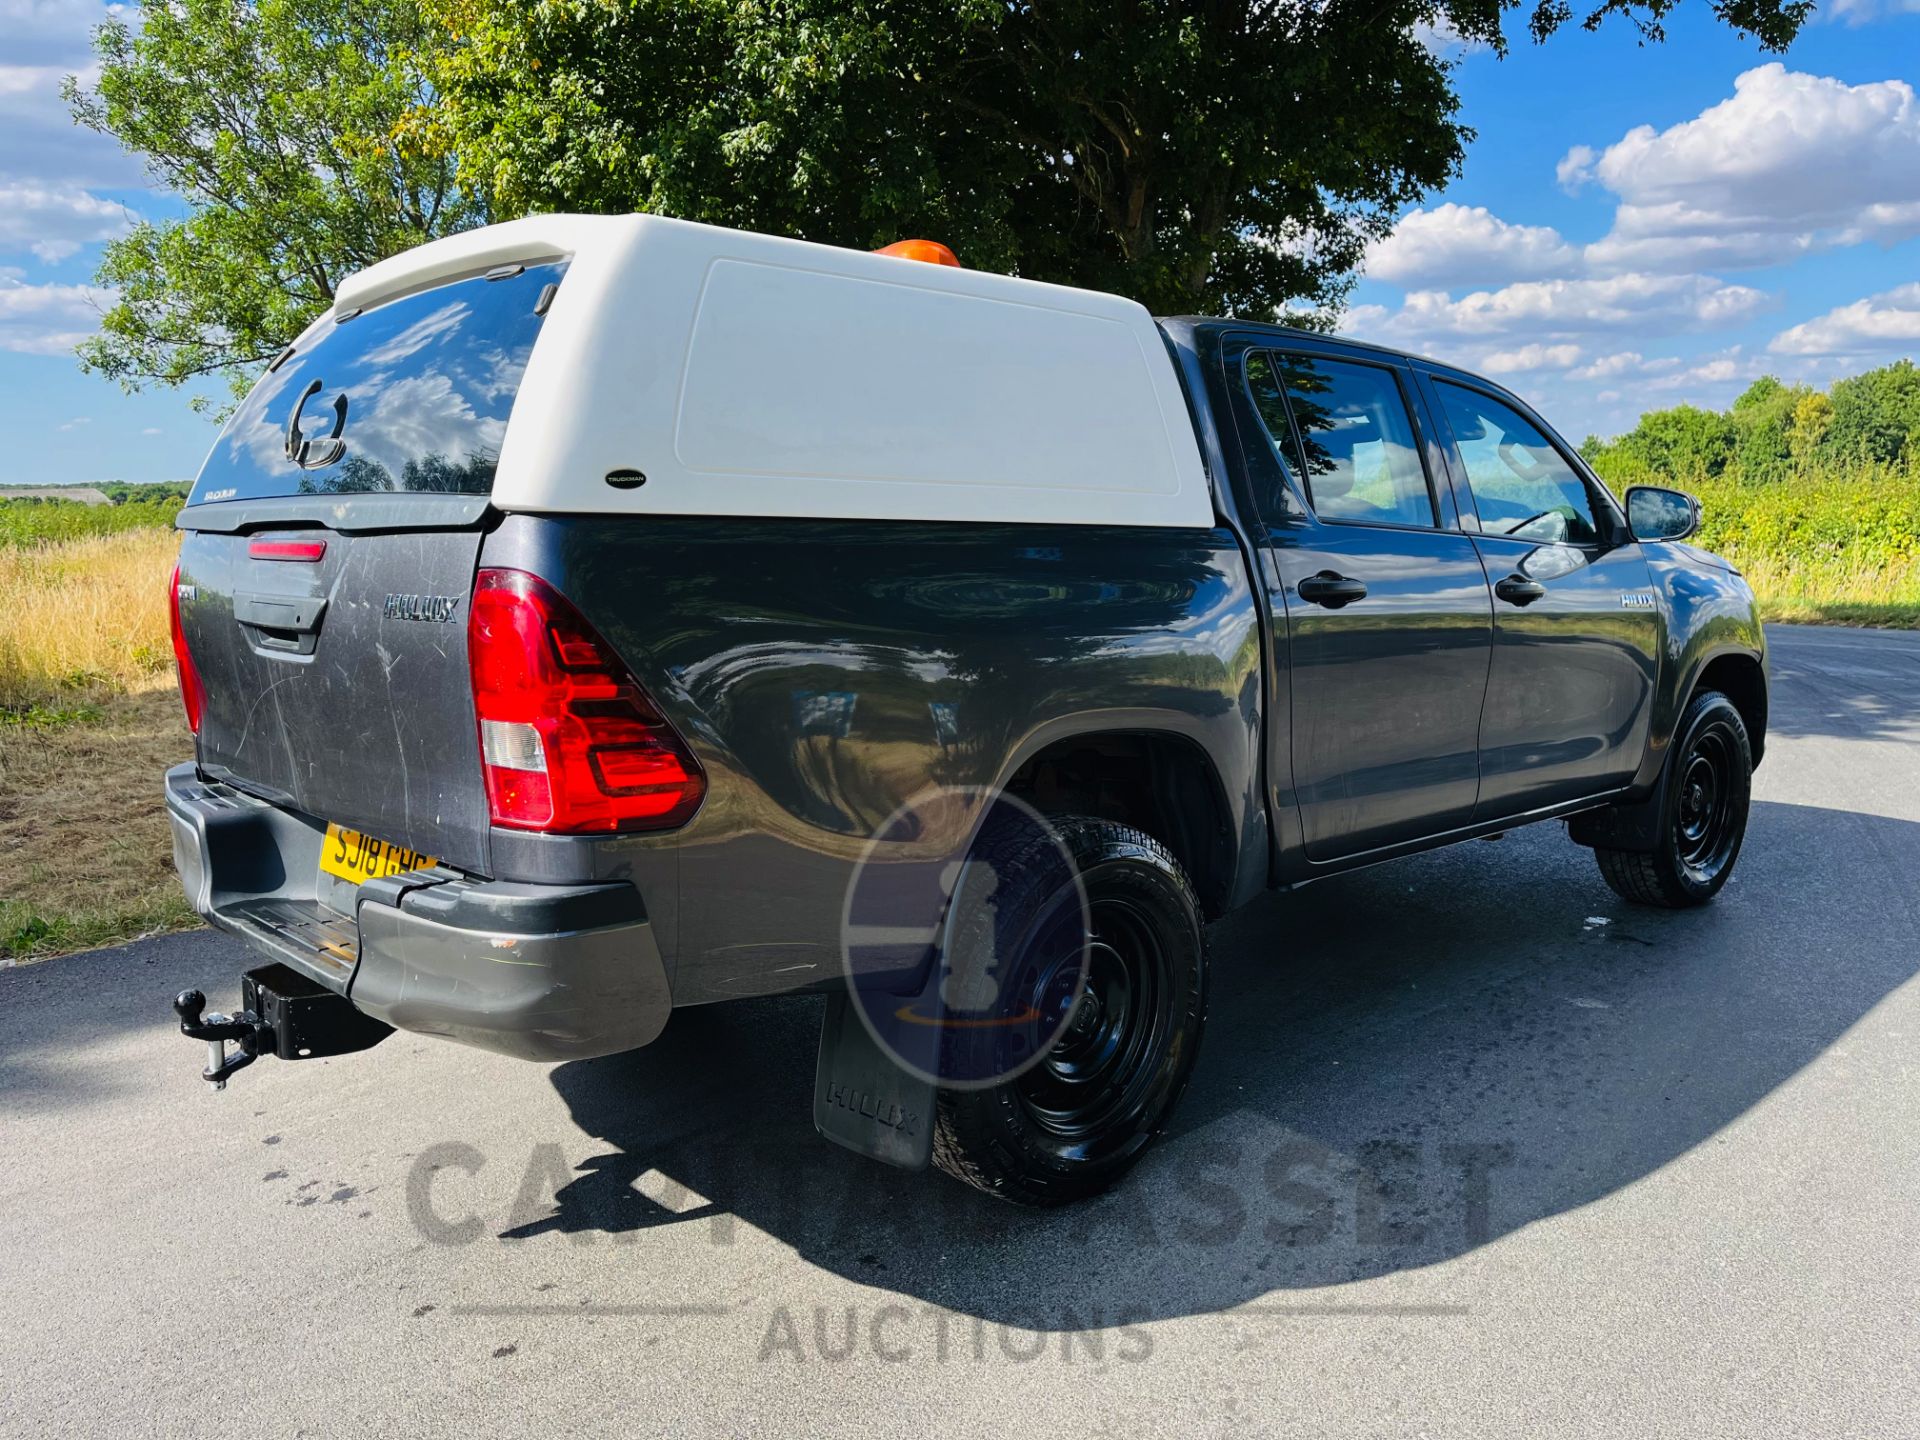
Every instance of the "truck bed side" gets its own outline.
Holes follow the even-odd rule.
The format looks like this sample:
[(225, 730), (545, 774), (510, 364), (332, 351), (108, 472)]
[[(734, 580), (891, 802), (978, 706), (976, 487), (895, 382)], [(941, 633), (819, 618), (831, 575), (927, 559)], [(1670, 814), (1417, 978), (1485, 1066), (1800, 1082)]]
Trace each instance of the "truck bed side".
[[(1258, 617), (1240, 549), (1231, 530), (1088, 526), (976, 525), (689, 517), (513, 517), (486, 539), (481, 562), (545, 575), (604, 633), (697, 754), (711, 785), (701, 813), (675, 834), (554, 847), (542, 838), (494, 831), (493, 868), (502, 879), (577, 880), (635, 874), (667, 955), (678, 1004), (838, 982), (840, 921), (849, 879), (870, 838), (903, 803), (941, 787), (1001, 787), (1042, 754), (1070, 754), (1101, 737), (1139, 738), (1179, 762), (1162, 766), (1162, 800), (1204, 824), (1186, 845), (1197, 884), (1217, 910), (1255, 894), (1267, 881), (1267, 831), (1260, 803)], [(1036, 794), (1040, 806), (1100, 804), (1099, 795), (1058, 795)], [(672, 897), (658, 893), (666, 873), (678, 873)], [(567, 873), (590, 853), (593, 875)]]

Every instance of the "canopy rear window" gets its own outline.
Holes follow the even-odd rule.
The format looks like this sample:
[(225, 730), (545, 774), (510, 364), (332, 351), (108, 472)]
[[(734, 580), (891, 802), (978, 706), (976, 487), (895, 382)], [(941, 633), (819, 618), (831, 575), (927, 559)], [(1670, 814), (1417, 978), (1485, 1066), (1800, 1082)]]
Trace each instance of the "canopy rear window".
[(479, 276), (433, 287), (311, 331), (295, 351), (257, 384), (227, 424), (198, 477), (189, 503), (290, 496), (377, 492), (490, 494), (505, 426), (539, 327), (543, 293), (564, 273), (564, 261), (526, 267), (495, 278)]

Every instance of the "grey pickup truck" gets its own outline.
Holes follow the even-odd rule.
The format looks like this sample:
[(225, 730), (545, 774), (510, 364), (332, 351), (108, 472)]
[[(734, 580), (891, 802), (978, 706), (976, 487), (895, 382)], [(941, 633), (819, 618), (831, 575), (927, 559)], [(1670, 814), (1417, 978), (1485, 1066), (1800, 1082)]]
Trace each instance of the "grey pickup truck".
[(1519, 397), (1460, 369), (1370, 346), (1235, 319), (1154, 319), (1130, 300), (967, 270), (928, 241), (867, 254), (649, 217), (540, 217), (465, 233), (370, 267), (272, 364), (223, 430), (183, 512), (171, 623), (195, 755), (165, 776), (177, 869), (197, 911), (258, 954), (230, 1014), (189, 990), (174, 1002), (216, 1085), (256, 1059), (345, 1054), (404, 1029), (546, 1063), (644, 1047), (679, 1007), (784, 993), (827, 996), (812, 1106), (823, 1135), (884, 1162), (940, 1168), (1009, 1200), (1056, 1204), (1109, 1186), (1164, 1129), (1193, 1068), (1206, 1012), (1206, 924), (1261, 893), (1538, 820), (1561, 820), (1628, 901), (1675, 908), (1709, 902), (1736, 864), (1768, 718), (1766, 650), (1751, 591), (1731, 565), (1686, 543), (1700, 516), (1687, 495), (1643, 487), (1617, 499)]

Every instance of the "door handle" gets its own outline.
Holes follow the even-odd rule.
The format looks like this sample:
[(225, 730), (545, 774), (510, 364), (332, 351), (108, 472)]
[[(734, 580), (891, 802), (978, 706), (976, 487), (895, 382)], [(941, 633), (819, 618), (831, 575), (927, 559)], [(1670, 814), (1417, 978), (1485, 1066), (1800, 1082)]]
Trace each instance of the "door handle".
[(1516, 573), (1503, 578), (1494, 585), (1494, 593), (1500, 599), (1514, 605), (1524, 607), (1544, 597), (1547, 592), (1543, 584)]
[(1338, 609), (1367, 596), (1368, 588), (1364, 582), (1356, 578), (1344, 577), (1328, 569), (1300, 580), (1295, 590), (1302, 599), (1329, 609)]

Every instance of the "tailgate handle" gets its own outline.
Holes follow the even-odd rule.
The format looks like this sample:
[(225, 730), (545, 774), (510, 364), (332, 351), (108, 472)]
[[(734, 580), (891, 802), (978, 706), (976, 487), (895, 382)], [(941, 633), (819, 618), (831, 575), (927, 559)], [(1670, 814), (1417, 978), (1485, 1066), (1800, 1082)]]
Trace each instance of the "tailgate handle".
[(235, 592), (233, 604), (235, 619), (241, 623), (265, 629), (298, 634), (310, 634), (318, 631), (327, 603), (326, 597), (307, 597)]

